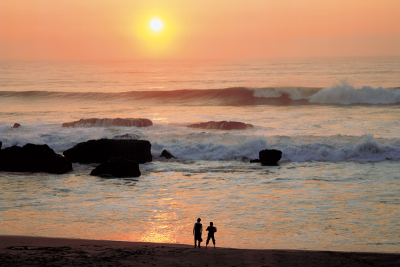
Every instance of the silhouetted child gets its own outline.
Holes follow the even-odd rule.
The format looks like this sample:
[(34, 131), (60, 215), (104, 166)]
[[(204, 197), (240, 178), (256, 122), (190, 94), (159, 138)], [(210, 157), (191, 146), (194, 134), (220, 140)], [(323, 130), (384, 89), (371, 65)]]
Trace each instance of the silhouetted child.
[(196, 241), (198, 241), (198, 246), (200, 249), (200, 244), (202, 241), (202, 224), (200, 223), (201, 219), (199, 217), (197, 220), (197, 223), (195, 223), (193, 228), (194, 242), (194, 246), (196, 249)]
[(208, 235), (206, 243), (206, 249), (209, 242), (210, 238), (211, 238), (215, 249), (215, 242), (214, 233), (217, 232), (217, 228), (213, 226), (213, 222), (210, 222), (210, 225), (211, 226), (207, 227), (206, 231), (208, 231)]

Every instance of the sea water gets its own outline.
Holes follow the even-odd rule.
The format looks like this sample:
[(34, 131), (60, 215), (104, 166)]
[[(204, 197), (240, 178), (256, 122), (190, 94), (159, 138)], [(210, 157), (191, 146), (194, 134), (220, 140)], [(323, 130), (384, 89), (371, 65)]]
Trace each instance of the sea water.
[[(136, 178), (106, 179), (88, 175), (96, 164), (73, 164), (73, 171), (62, 175), (0, 172), (0, 234), (179, 243), (193, 244), (192, 227), (199, 216), (205, 229), (211, 220), (218, 229), (216, 234), (217, 246), (265, 249), (307, 249), (400, 252), (400, 125), (400, 58), (372, 58), (281, 59), (245, 61), (140, 61), (118, 62), (0, 62), (0, 139), (4, 148), (28, 143), (47, 144), (59, 154), (80, 142), (103, 138), (124, 138), (149, 140), (152, 145), (153, 162), (139, 165), (142, 175)], [(83, 118), (149, 118), (155, 124), (150, 127), (92, 127), (62, 128), (61, 124)], [(251, 123), (253, 128), (229, 131), (187, 128), (187, 124), (224, 120)], [(283, 156), (278, 166), (269, 167), (249, 163), (249, 159), (258, 158), (258, 152), (265, 148), (282, 150)], [(169, 160), (159, 157), (164, 148), (178, 158)], [(21, 123), (21, 128), (11, 129), (13, 123)]]

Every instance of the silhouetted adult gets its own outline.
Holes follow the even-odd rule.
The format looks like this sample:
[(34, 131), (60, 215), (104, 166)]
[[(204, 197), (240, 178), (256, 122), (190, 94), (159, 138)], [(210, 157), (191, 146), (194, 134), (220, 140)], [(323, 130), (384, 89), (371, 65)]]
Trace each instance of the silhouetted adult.
[(202, 241), (202, 224), (200, 222), (201, 220), (202, 219), (198, 218), (196, 223), (195, 223), (193, 228), (194, 242), (194, 246), (196, 249), (196, 241), (198, 241), (198, 246), (200, 249), (200, 244)]
[(217, 228), (213, 226), (213, 222), (210, 222), (210, 226), (208, 227), (207, 227), (206, 231), (208, 231), (208, 235), (206, 243), (206, 249), (208, 244), (209, 244), (209, 241), (211, 238), (215, 249), (215, 242), (214, 233), (217, 232)]

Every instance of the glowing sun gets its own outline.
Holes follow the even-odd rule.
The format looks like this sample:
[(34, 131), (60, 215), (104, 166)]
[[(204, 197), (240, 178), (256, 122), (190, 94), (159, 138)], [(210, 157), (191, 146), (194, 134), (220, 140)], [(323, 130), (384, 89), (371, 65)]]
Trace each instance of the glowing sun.
[(161, 29), (163, 26), (162, 22), (158, 19), (154, 19), (152, 20), (150, 25), (153, 30), (157, 31), (161, 30)]

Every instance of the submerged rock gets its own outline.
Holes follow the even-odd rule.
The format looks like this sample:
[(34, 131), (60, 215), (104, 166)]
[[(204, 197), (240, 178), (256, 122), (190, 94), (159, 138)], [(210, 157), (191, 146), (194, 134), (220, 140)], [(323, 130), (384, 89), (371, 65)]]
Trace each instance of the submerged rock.
[(134, 160), (139, 163), (152, 162), (151, 147), (150, 141), (144, 140), (126, 140), (104, 139), (100, 139), (98, 140), (91, 140), (77, 144), (74, 147), (63, 152), (64, 156), (72, 162), (85, 163), (103, 163), (114, 157), (124, 157), (129, 160)]
[(139, 177), (141, 174), (138, 163), (133, 160), (129, 160), (123, 157), (116, 158), (111, 158), (106, 162), (101, 164), (91, 171), (90, 175), (104, 177), (113, 177), (117, 178), (130, 177)]
[(27, 144), (22, 147), (14, 146), (0, 150), (0, 171), (17, 172), (43, 172), (55, 174), (62, 174), (72, 170), (72, 165), (70, 161), (64, 157), (55, 153), (48, 145), (43, 145)]
[(171, 153), (166, 150), (163, 150), (160, 156), (161, 157), (165, 157), (166, 159), (175, 158), (176, 160), (176, 157), (171, 154)]
[(116, 135), (112, 138), (114, 139), (131, 140), (139, 140), (140, 138), (140, 136), (136, 134), (125, 133), (127, 134)]
[(81, 119), (81, 120), (62, 124), (62, 127), (106, 127), (119, 126), (130, 127), (134, 126), (139, 127), (146, 127), (151, 126), (154, 124), (151, 120), (143, 118), (128, 118), (124, 119), (118, 118), (113, 119), (109, 118), (98, 119), (96, 118), (93, 118), (89, 119)]
[(278, 162), (282, 157), (282, 152), (278, 150), (273, 149), (271, 150), (266, 149), (259, 152), (259, 158), (261, 162), (262, 165), (267, 166), (275, 166), (279, 163)]
[(251, 158), (250, 163), (261, 163), (261, 160), (259, 159), (252, 159)]
[(15, 129), (20, 127), (21, 125), (19, 123), (15, 123), (12, 128), (16, 128)]
[(253, 125), (240, 122), (230, 121), (211, 121), (207, 122), (189, 125), (186, 127), (195, 128), (210, 129), (229, 130), (234, 130), (251, 128), (254, 126)]

